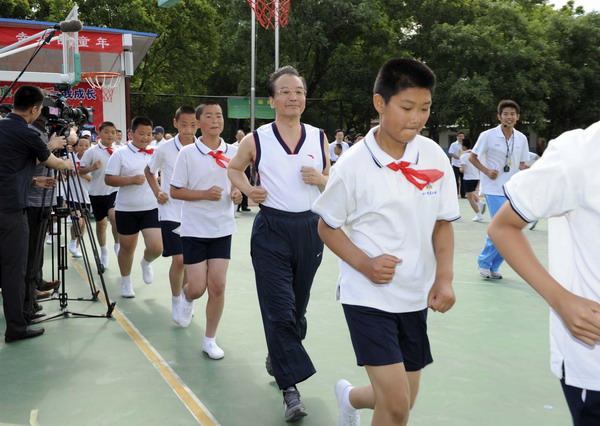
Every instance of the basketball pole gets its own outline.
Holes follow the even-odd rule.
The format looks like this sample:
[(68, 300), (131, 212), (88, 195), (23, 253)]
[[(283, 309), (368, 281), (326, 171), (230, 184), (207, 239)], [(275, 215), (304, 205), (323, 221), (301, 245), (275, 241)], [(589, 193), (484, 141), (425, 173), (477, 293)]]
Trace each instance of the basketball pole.
[(251, 132), (255, 130), (255, 94), (256, 64), (256, 21), (255, 4), (256, 0), (252, 0), (251, 15), (251, 76), (250, 99), (250, 130)]
[(274, 25), (275, 39), (275, 50), (274, 54), (275, 66), (275, 70), (276, 72), (279, 67), (279, 26), (280, 28), (279, 21), (279, 0), (275, 0), (275, 12), (274, 21), (275, 27)]

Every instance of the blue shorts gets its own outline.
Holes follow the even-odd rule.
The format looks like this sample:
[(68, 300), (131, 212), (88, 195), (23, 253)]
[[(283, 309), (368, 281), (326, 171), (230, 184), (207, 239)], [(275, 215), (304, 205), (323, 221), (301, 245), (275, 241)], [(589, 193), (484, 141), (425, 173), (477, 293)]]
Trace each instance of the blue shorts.
[(146, 228), (160, 228), (158, 217), (158, 209), (143, 211), (116, 211), (115, 214), (116, 224), (118, 233), (124, 235), (133, 235)]
[(108, 210), (115, 208), (115, 203), (118, 190), (108, 195), (102, 196), (89, 196), (92, 207), (94, 217), (97, 222), (101, 221), (108, 216)]
[(183, 252), (182, 246), (181, 239), (180, 235), (172, 231), (180, 226), (180, 222), (168, 221), (160, 221), (161, 232), (163, 244), (163, 250), (162, 257), (168, 257), (176, 255), (181, 255)]
[(228, 235), (220, 238), (207, 238), (185, 237), (181, 237), (183, 252), (184, 264), (189, 265), (200, 263), (208, 259), (231, 259), (231, 248), (232, 236)]
[(420, 311), (404, 313), (391, 313), (368, 307), (344, 304), (343, 307), (358, 365), (377, 366), (389, 365), (403, 362), (406, 371), (418, 371), (433, 362), (427, 331), (427, 309)]

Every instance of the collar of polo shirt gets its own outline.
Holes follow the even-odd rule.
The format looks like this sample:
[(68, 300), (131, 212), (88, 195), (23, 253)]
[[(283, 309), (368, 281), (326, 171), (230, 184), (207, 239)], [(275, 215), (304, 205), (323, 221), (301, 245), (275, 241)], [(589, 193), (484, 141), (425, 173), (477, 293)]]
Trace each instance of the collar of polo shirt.
[[(198, 148), (202, 154), (207, 155), (208, 155), (208, 153), (213, 151), (209, 148), (202, 142), (202, 138), (201, 137), (197, 139), (195, 143)], [(224, 140), (221, 138), (220, 140), (220, 144), (216, 150), (215, 151), (221, 151), (224, 153), (226, 153), (228, 149), (228, 144), (226, 144)]]
[(375, 139), (375, 134), (379, 128), (378, 126), (370, 130), (364, 141), (364, 142), (374, 161), (379, 167), (384, 167), (391, 163), (397, 163), (401, 161), (406, 161), (412, 164), (417, 164), (418, 162), (419, 155), (417, 143), (418, 136), (416, 137), (407, 144), (405, 152), (401, 159), (396, 160), (380, 148)]

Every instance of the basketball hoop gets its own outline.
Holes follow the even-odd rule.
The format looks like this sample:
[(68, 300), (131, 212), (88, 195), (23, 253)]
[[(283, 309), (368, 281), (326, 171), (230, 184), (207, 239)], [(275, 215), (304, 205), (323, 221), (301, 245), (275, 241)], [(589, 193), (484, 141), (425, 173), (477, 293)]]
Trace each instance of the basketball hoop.
[(277, 22), (279, 26), (283, 28), (288, 25), (288, 21), (290, 9), (290, 4), (291, 0), (247, 0), (247, 1), (254, 11), (257, 19), (261, 26), (266, 29), (270, 28), (275, 28)]
[(112, 102), (114, 91), (121, 81), (122, 76), (120, 73), (106, 72), (82, 72), (81, 76), (91, 87), (101, 91), (103, 100), (105, 102)]

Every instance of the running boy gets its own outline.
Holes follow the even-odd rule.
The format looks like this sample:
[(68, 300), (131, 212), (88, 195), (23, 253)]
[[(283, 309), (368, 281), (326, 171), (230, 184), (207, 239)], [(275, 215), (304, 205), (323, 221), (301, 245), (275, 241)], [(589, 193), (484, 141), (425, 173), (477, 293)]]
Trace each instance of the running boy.
[(467, 198), (476, 215), (472, 220), (476, 222), (484, 221), (482, 216), (486, 209), (486, 205), (479, 198), (477, 194), (477, 188), (479, 184), (479, 171), (470, 161), (470, 157), (472, 144), (470, 138), (464, 138), (462, 141), (462, 145), (464, 152), (459, 159), (459, 164), (461, 183)]
[[(594, 426), (600, 424), (600, 265), (598, 261), (600, 246), (597, 238), (600, 233), (600, 198), (598, 188), (600, 177), (597, 166), (600, 161), (600, 121), (585, 130), (576, 130), (565, 133), (550, 143), (544, 154), (532, 168), (513, 177), (504, 187), (509, 203), (505, 203), (491, 222), (489, 232), (492, 241), (513, 269), (537, 291), (551, 306), (550, 330), (551, 370), (560, 380), (575, 426)], [(522, 230), (526, 225), (539, 219), (557, 216), (549, 227), (550, 274), (546, 271), (536, 256)]]
[(153, 271), (150, 263), (162, 253), (162, 245), (160, 229), (158, 218), (158, 205), (151, 188), (146, 183), (144, 172), (153, 150), (146, 148), (152, 139), (152, 121), (145, 117), (135, 117), (132, 121), (131, 129), (132, 141), (125, 147), (114, 152), (106, 167), (105, 176), (105, 184), (120, 188), (116, 199), (115, 216), (121, 247), (118, 254), (118, 260), (121, 276), (121, 288), (123, 297), (131, 298), (135, 296), (131, 279), (131, 269), (139, 232), (141, 231), (146, 246), (141, 263), (144, 283), (149, 284), (153, 282)]
[[(183, 254), (180, 235), (174, 231), (180, 226), (183, 201), (169, 197), (170, 191), (170, 184), (177, 157), (183, 147), (194, 143), (196, 139), (197, 122), (194, 108), (190, 106), (182, 106), (176, 112), (173, 122), (174, 127), (178, 130), (178, 134), (172, 139), (163, 142), (155, 150), (145, 170), (145, 176), (158, 202), (159, 216), (163, 245), (162, 257), (171, 257), (171, 266), (169, 270), (169, 277), (172, 296), (172, 320), (179, 325), (179, 309), (182, 287), (185, 282), (185, 269), (183, 261)], [(155, 175), (160, 169), (161, 181), (159, 186)]]
[(375, 81), (373, 103), (380, 117), (380, 126), (371, 129), (364, 141), (344, 154), (334, 167), (326, 189), (314, 204), (313, 211), (320, 215), (319, 234), (327, 246), (341, 258), (338, 292), (345, 314), (358, 364), (366, 368), (371, 384), (354, 389), (345, 379), (337, 382), (335, 389), (339, 405), (340, 425), (359, 424), (359, 408), (374, 408), (372, 425), (405, 425), (417, 394), (421, 369), (432, 362), (426, 328), (427, 308), (444, 313), (453, 306), (455, 299), (452, 287), (454, 236), (451, 222), (460, 217), (453, 171), (444, 152), (436, 142), (419, 135), (429, 116), (436, 79), (432, 71), (422, 63), (408, 59), (392, 59), (382, 66)]
[[(82, 236), (85, 231), (85, 222), (81, 210), (85, 206), (89, 212), (90, 208), (89, 189), (91, 178), (90, 174), (80, 174), (81, 162), (85, 153), (90, 147), (90, 141), (86, 138), (79, 138), (78, 142), (74, 145), (75, 157), (75, 168), (74, 177), (71, 181), (71, 187), (68, 196), (68, 201), (71, 211), (75, 213), (75, 218), (70, 229), (71, 238), (69, 242), (68, 249), (72, 256), (76, 258), (82, 257), (82, 253), (80, 247), (81, 242), (78, 236)], [(79, 232), (76, 231), (76, 226), (79, 226)], [(76, 172), (79, 176), (79, 179), (75, 174)]]
[(217, 103), (205, 103), (196, 108), (196, 117), (203, 136), (193, 144), (183, 148), (178, 156), (171, 182), (171, 197), (183, 201), (180, 235), (183, 248), (183, 258), (187, 275), (187, 283), (183, 288), (183, 296), (180, 307), (179, 324), (185, 328), (191, 323), (194, 300), (200, 298), (208, 289), (208, 299), (206, 307), (206, 328), (202, 350), (212, 359), (220, 359), (224, 357), (224, 351), (216, 344), (216, 332), (223, 311), (226, 277), (231, 251), (232, 235), (235, 231), (234, 204), (239, 204), (242, 198), (239, 190), (233, 188), (227, 176), (227, 169), (230, 159), (237, 151), (237, 147), (227, 144), (220, 137), (224, 124), (222, 109)]
[(117, 229), (115, 221), (115, 201), (118, 188), (106, 184), (104, 179), (106, 166), (113, 153), (112, 145), (116, 138), (116, 126), (111, 122), (102, 122), (99, 128), (99, 135), (101, 142), (93, 146), (85, 152), (81, 160), (79, 173), (83, 175), (90, 173), (91, 179), (89, 190), (90, 201), (96, 223), (96, 231), (98, 242), (100, 247), (101, 262), (106, 269), (109, 263), (106, 236), (107, 223), (110, 221), (114, 242), (114, 248), (115, 254), (118, 254), (119, 248), (119, 242)]

